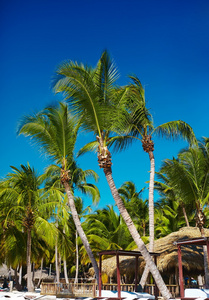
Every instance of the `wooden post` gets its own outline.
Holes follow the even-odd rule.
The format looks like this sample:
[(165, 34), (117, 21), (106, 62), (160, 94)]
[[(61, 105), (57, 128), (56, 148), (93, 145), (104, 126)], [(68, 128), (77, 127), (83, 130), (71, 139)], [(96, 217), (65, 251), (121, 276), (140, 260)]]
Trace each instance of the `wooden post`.
[(206, 241), (207, 249), (207, 255), (208, 259), (207, 260), (209, 265), (209, 242), (208, 237)]
[(184, 288), (183, 273), (182, 262), (181, 251), (181, 247), (182, 246), (178, 245), (178, 256), (179, 272), (179, 276), (180, 292), (180, 297), (183, 298), (184, 296)]
[(118, 294), (118, 298), (121, 298), (121, 293), (120, 280), (120, 276), (119, 261), (119, 256), (117, 252), (116, 254), (116, 258), (117, 272), (117, 284)]
[(102, 261), (101, 256), (103, 255), (99, 255), (99, 297), (101, 297), (102, 283), (102, 277), (101, 279), (102, 271)]
[(178, 267), (176, 265), (175, 270), (175, 283), (176, 287), (175, 296), (178, 296), (179, 294), (179, 283), (178, 279), (179, 279)]

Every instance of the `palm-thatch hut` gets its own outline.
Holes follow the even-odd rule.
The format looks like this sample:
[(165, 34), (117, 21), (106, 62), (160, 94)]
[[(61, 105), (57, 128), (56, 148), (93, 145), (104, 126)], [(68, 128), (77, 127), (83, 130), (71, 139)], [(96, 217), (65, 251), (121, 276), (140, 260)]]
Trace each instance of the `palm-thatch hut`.
[(14, 277), (15, 273), (13, 269), (9, 268), (8, 268), (6, 264), (2, 264), (0, 267), (0, 278), (3, 277), (9, 278), (10, 276), (13, 277)]
[[(178, 254), (177, 247), (174, 243), (178, 241), (201, 237), (199, 229), (196, 227), (185, 227), (177, 231), (172, 233), (165, 237), (159, 239), (155, 241), (154, 248), (154, 252), (160, 254), (157, 258), (157, 264), (158, 268), (162, 275), (166, 283), (169, 284), (177, 282), (178, 274)], [(184, 270), (184, 274), (192, 276), (196, 276), (204, 273), (203, 255), (202, 246), (189, 245), (189, 246), (182, 247), (182, 263)], [(134, 279), (135, 271), (135, 258), (125, 257), (120, 256), (120, 271), (121, 275), (124, 274), (123, 278), (126, 283), (132, 283)], [(111, 257), (103, 260), (102, 267), (102, 273), (107, 276), (109, 282), (116, 282), (116, 261), (115, 257)], [(143, 258), (139, 258), (139, 267), (138, 271), (140, 276), (142, 274), (145, 264)], [(209, 237), (209, 229), (205, 229), (205, 236)], [(93, 274), (93, 268), (90, 271), (91, 277)]]
[[(178, 267), (178, 256), (177, 247), (174, 242), (177, 242), (186, 240), (201, 237), (200, 230), (196, 227), (183, 227), (178, 232), (174, 232), (165, 237), (155, 241), (154, 248), (156, 252), (160, 252), (160, 256), (158, 258), (158, 267), (161, 273), (169, 274), (173, 274)], [(199, 274), (204, 274), (203, 250), (202, 246), (190, 245), (185, 245), (182, 249), (182, 263), (185, 273), (192, 276)], [(209, 229), (205, 229), (205, 236), (209, 237)]]

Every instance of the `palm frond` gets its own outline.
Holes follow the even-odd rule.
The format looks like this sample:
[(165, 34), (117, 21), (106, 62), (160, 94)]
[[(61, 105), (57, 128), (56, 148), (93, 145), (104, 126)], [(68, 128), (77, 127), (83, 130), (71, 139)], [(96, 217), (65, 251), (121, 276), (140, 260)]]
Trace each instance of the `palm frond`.
[(181, 138), (189, 142), (190, 145), (196, 145), (197, 143), (197, 141), (195, 135), (191, 126), (184, 122), (180, 120), (176, 121), (173, 121), (165, 123), (155, 128), (153, 133), (163, 137), (175, 139)]
[(95, 152), (97, 151), (99, 143), (97, 142), (99, 141), (93, 141), (89, 143), (88, 143), (79, 150), (77, 156), (78, 157), (88, 152), (94, 151)]

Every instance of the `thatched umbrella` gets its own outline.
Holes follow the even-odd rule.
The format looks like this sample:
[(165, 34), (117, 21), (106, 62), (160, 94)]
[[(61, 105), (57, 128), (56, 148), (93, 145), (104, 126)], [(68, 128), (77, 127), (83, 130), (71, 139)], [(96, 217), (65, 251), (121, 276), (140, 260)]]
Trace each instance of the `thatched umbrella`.
[[(125, 281), (129, 282), (133, 282), (133, 281), (135, 277), (135, 257), (119, 256), (120, 268), (120, 273), (123, 278), (124, 276)], [(103, 257), (102, 264), (102, 275), (104, 275), (108, 276), (109, 280), (107, 281), (111, 281), (116, 282), (117, 280), (117, 275), (116, 260), (116, 256), (115, 256), (107, 258)], [(90, 267), (89, 271), (89, 275), (93, 277), (94, 275), (94, 269)], [(139, 258), (139, 266), (141, 263), (143, 258)]]
[[(159, 239), (155, 241), (154, 248), (154, 252), (160, 254), (157, 258), (157, 265), (162, 275), (166, 275), (175, 274), (178, 268), (178, 256), (177, 247), (174, 242), (185, 240), (193, 238), (201, 237), (200, 230), (196, 227), (185, 227), (177, 231), (172, 233), (165, 237)], [(204, 274), (203, 253), (202, 246), (197, 246), (192, 245), (183, 247), (182, 248), (182, 264), (186, 275), (191, 275)], [(134, 277), (135, 273), (135, 258), (126, 257), (120, 256), (120, 273), (125, 276), (126, 282), (133, 282)], [(103, 260), (102, 265), (102, 273), (107, 275), (111, 279), (115, 282), (116, 276), (116, 257), (112, 257)], [(139, 258), (139, 275), (141, 275), (143, 271), (145, 264), (143, 258)], [(209, 236), (209, 229), (205, 229), (205, 236)], [(94, 271), (91, 267), (90, 272), (91, 277)]]
[[(178, 241), (181, 241), (189, 239), (201, 237), (200, 230), (196, 227), (183, 227), (178, 232), (174, 232), (163, 238), (159, 239), (155, 241), (154, 251), (161, 253), (158, 259), (158, 267), (161, 273), (165, 273), (169, 274), (174, 272), (174, 271), (178, 266), (178, 258), (177, 247), (174, 243)], [(204, 274), (203, 250), (201, 246), (190, 245), (182, 247), (182, 264), (184, 269), (187, 274), (195, 275), (200, 274)], [(209, 229), (205, 229), (205, 236), (209, 236)]]
[[(35, 271), (34, 274), (33, 279), (35, 280), (39, 280), (40, 278), (45, 280), (49, 279), (47, 280), (54, 280), (54, 276), (53, 275), (49, 276), (48, 274), (48, 270), (45, 269), (41, 270), (39, 269)], [(27, 275), (26, 273), (23, 277), (26, 279), (27, 279)]]
[(2, 264), (0, 267), (0, 277), (4, 277), (8, 278), (10, 276), (14, 276), (15, 274), (14, 270), (9, 268), (8, 268), (6, 264)]

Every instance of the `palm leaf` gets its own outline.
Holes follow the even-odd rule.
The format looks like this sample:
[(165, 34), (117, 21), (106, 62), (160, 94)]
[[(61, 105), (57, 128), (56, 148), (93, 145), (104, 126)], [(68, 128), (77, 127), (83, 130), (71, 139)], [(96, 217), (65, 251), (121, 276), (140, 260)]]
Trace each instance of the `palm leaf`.
[(190, 144), (191, 145), (197, 144), (197, 141), (191, 126), (184, 122), (180, 120), (176, 121), (173, 121), (165, 123), (159, 126), (154, 129), (154, 133), (160, 136), (164, 136), (163, 137), (176, 139), (181, 138), (187, 140)]

